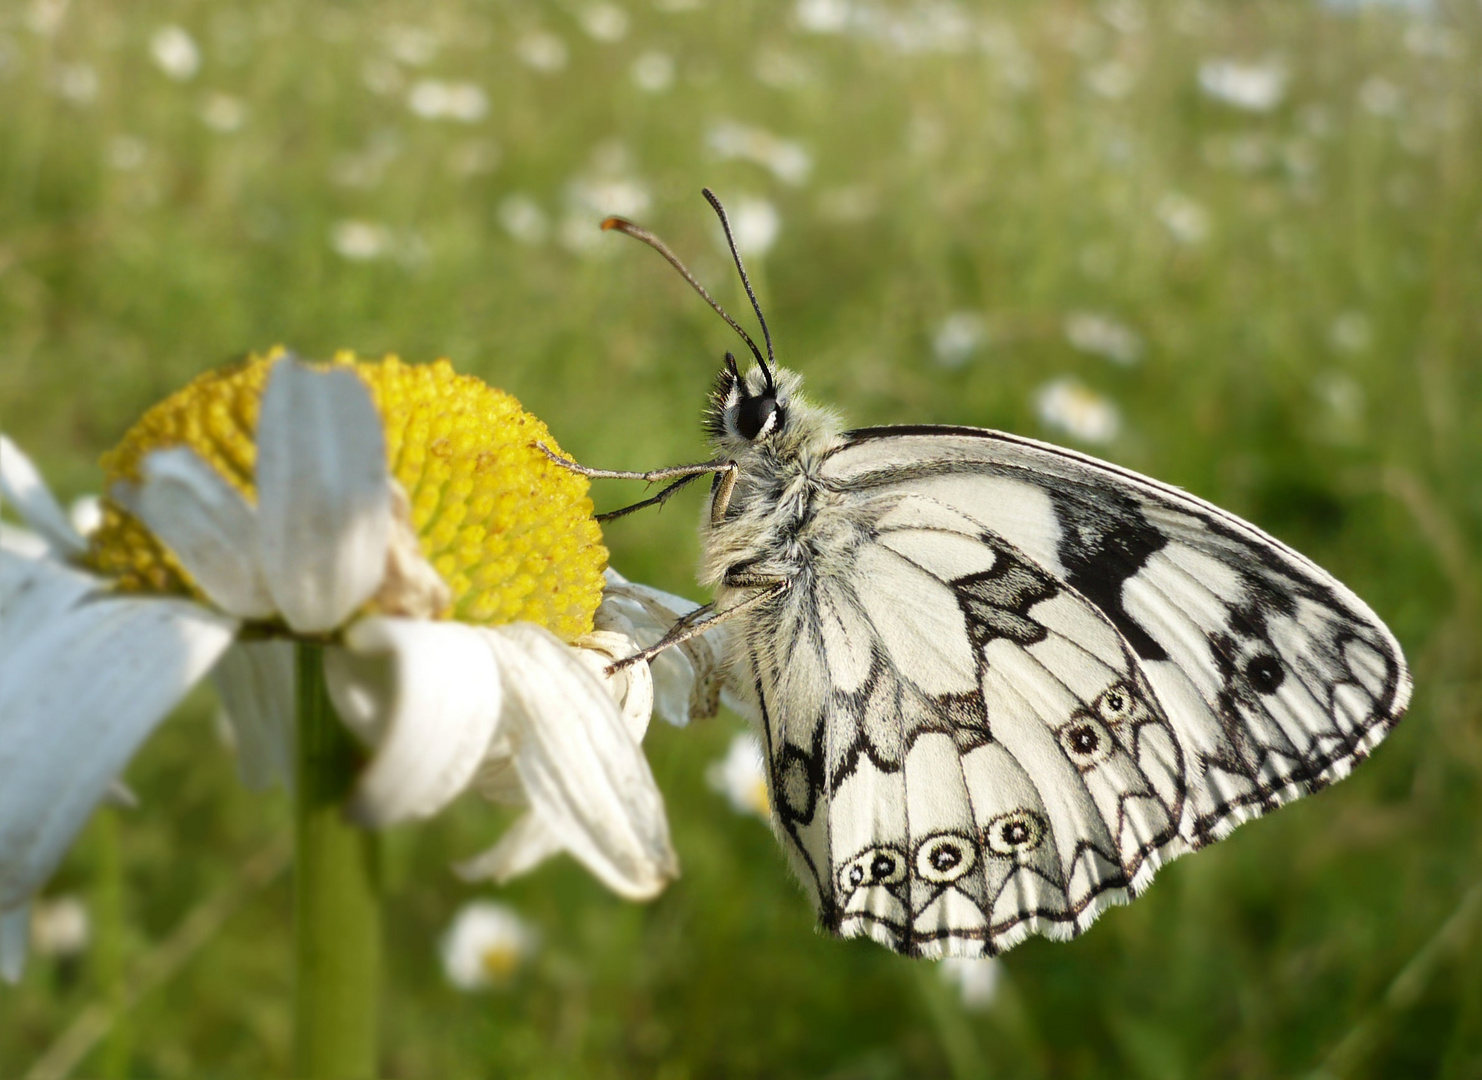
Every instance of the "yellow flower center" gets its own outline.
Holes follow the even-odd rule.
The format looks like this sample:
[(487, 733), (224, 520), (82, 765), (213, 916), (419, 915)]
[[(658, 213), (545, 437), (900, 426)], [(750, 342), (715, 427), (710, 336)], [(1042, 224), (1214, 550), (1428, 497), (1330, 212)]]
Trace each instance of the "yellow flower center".
[[(408, 366), (392, 355), (376, 363), (341, 352), (332, 364), (351, 367), (367, 386), (385, 426), (389, 471), (406, 492), (421, 552), (451, 590), (453, 600), (442, 616), (481, 625), (533, 621), (568, 641), (589, 631), (601, 594), (607, 555), (592, 510), (587, 479), (552, 463), (536, 446), (537, 441), (559, 452), (546, 426), (510, 396), (470, 376), (456, 374), (447, 360)], [(257, 421), (261, 395), (272, 365), (284, 354), (274, 352), (204, 374), (148, 411), (102, 460), (108, 488), (118, 480), (139, 481), (141, 463), (151, 451), (188, 445), (253, 504)], [(92, 536), (90, 564), (128, 590), (201, 596), (199, 589), (171, 554), (138, 520), (105, 498), (103, 526)]]

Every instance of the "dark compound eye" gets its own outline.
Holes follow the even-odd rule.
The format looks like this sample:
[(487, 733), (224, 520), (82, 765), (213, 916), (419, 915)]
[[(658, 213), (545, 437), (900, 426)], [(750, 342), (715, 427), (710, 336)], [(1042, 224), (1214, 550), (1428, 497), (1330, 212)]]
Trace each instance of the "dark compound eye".
[[(765, 392), (757, 396), (744, 398), (737, 406), (735, 421), (737, 431), (744, 439), (751, 440), (756, 439), (773, 415), (780, 409), (774, 394)], [(781, 422), (781, 415), (777, 416), (777, 422)]]
[(1244, 673), (1247, 682), (1262, 694), (1270, 694), (1276, 691), (1284, 680), (1285, 672), (1277, 658), (1270, 655), (1259, 655), (1246, 662)]

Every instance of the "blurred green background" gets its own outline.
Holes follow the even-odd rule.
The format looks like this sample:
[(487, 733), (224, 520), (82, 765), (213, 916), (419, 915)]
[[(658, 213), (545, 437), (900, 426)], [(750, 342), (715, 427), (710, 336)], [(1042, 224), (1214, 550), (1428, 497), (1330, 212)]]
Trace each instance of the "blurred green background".
[[(1352, 779), (1164, 870), (1147, 895), (1067, 945), (1034, 940), (1008, 954), (993, 1001), (971, 1009), (932, 965), (821, 937), (766, 828), (732, 810), (704, 777), (741, 725), (733, 716), (648, 738), (685, 874), (653, 905), (623, 904), (566, 860), (497, 893), (538, 929), (542, 946), (506, 988), (466, 994), (445, 981), (436, 945), (459, 906), (495, 892), (461, 884), (446, 865), (492, 841), (508, 819), (471, 801), (431, 824), (390, 835), (384, 1055), (387, 1076), (671, 1077), (1482, 1076), (1482, 726), (1482, 9), (1472, 2), (951, 2), (679, 0), (335, 4), (13, 1), (0, 8), (0, 422), (67, 497), (97, 489), (96, 459), (146, 406), (203, 369), (278, 342), (315, 357), (343, 347), (419, 361), (443, 356), (519, 396), (583, 462), (640, 469), (704, 457), (697, 417), (729, 332), (652, 253), (596, 225), (614, 211), (655, 227), (740, 318), (745, 307), (698, 189), (713, 186), (735, 215), (783, 361), (856, 424), (945, 422), (1000, 427), (1081, 447), (1172, 482), (1248, 517), (1336, 572), (1392, 624), (1414, 664), (1412, 715)], [(36, 956), (19, 988), (0, 988), (0, 1076), (74, 1061), (78, 1076), (285, 1076), (290, 1007), (285, 798), (241, 789), (201, 692), (147, 746), (127, 773), (143, 805), (101, 812), (48, 890), (86, 903), (96, 943), (70, 960)], [(614, 564), (628, 575), (693, 597), (699, 491), (608, 530)], [(611, 481), (594, 492), (600, 509), (637, 497)]]

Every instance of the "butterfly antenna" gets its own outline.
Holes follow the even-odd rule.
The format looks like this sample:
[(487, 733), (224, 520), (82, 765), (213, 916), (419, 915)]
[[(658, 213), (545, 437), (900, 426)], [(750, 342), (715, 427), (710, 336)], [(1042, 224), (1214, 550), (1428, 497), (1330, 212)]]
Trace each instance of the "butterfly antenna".
[[(603, 230), (616, 230), (646, 244), (661, 254), (745, 342), (765, 373), (770, 387), (772, 380), (771, 373), (757, 346), (749, 335), (718, 303), (684, 265), (678, 257), (664, 242), (651, 232), (622, 217), (612, 216), (600, 223)], [(770, 353), (770, 338), (767, 345)]]
[[(732, 256), (763, 333), (767, 354), (767, 362), (763, 363), (758, 353), (757, 357), (766, 378), (769, 391), (775, 389), (771, 368), (768, 364), (775, 366), (774, 352), (769, 330), (756, 295), (750, 282), (735, 242), (727, 214), (717, 196), (708, 188), (703, 188), (702, 193), (719, 218)], [(755, 345), (752, 352), (756, 352)]]

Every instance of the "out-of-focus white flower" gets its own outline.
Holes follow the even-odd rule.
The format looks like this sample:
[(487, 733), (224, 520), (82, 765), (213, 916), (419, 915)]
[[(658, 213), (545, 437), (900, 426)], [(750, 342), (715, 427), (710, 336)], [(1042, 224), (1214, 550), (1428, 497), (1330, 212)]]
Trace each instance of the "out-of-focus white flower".
[(460, 990), (472, 991), (506, 986), (538, 949), (538, 935), (511, 906), (489, 901), (472, 901), (461, 908), (439, 944), (444, 973), (451, 984)]
[(1362, 386), (1347, 373), (1336, 371), (1321, 372), (1314, 380), (1313, 387), (1315, 395), (1327, 408), (1334, 427), (1340, 431), (1355, 432), (1363, 422), (1365, 408), (1365, 394)]
[(812, 68), (795, 53), (775, 48), (765, 48), (758, 52), (753, 68), (757, 80), (763, 84), (774, 88), (793, 90), (806, 86), (813, 81), (814, 75)]
[(1051, 381), (1040, 388), (1035, 395), (1036, 408), (1041, 421), (1046, 427), (1066, 434), (1080, 441), (1090, 443), (1108, 443), (1116, 437), (1120, 429), (1120, 415), (1114, 404), (1071, 377), (1066, 376)]
[(1359, 89), (1358, 96), (1361, 106), (1372, 115), (1383, 117), (1393, 117), (1401, 112), (1404, 99), (1402, 91), (1393, 83), (1379, 76), (1372, 76), (1364, 81)]
[(450, 149), (447, 155), (447, 166), (450, 173), (460, 179), (490, 174), (498, 169), (501, 157), (500, 145), (489, 139), (474, 139), (462, 143)]
[(392, 251), (393, 240), (390, 230), (381, 224), (359, 220), (342, 220), (333, 224), (330, 233), (330, 247), (340, 256), (352, 261), (370, 261), (387, 255)]
[(1210, 224), (1208, 213), (1202, 205), (1185, 195), (1171, 191), (1160, 199), (1155, 208), (1156, 215), (1175, 241), (1191, 246), (1203, 242), (1208, 236)]
[(549, 220), (545, 212), (531, 196), (520, 192), (506, 197), (499, 205), (497, 215), (499, 222), (512, 237), (522, 243), (530, 245), (538, 245), (545, 242), (550, 232)]
[(106, 159), (109, 166), (120, 171), (128, 171), (139, 167), (143, 163), (147, 150), (146, 145), (141, 138), (130, 135), (116, 135), (107, 143)]
[(193, 37), (184, 28), (173, 24), (162, 27), (155, 31), (150, 40), (150, 52), (158, 68), (169, 77), (178, 81), (186, 81), (194, 77), (200, 68), (201, 60), (199, 49)]
[(1129, 366), (1137, 362), (1142, 356), (1144, 345), (1142, 338), (1131, 328), (1109, 316), (1101, 313), (1083, 311), (1070, 313), (1064, 322), (1064, 331), (1067, 341), (1075, 348), (1083, 352), (1110, 360), (1120, 365)]
[(666, 90), (673, 84), (675, 76), (675, 62), (669, 54), (651, 49), (639, 55), (634, 61), (630, 70), (630, 76), (635, 86), (648, 93), (660, 93)]
[(601, 221), (610, 216), (629, 218), (639, 217), (646, 213), (652, 201), (648, 188), (640, 179), (625, 173), (626, 154), (620, 151), (611, 155), (599, 153), (598, 158), (611, 157), (605, 169), (600, 160), (595, 175), (575, 179), (568, 183), (566, 190), (567, 211), (561, 225), (560, 238), (563, 246), (578, 253), (591, 255), (610, 253), (613, 247), (602, 243)]
[(248, 110), (242, 99), (224, 93), (213, 93), (206, 98), (200, 110), (200, 116), (205, 125), (218, 133), (227, 134), (239, 131), (246, 121)]
[(408, 108), (420, 118), (437, 120), (444, 119), (467, 123), (477, 122), (487, 115), (489, 104), (487, 94), (479, 85), (468, 82), (445, 82), (437, 80), (420, 80), (412, 86), (408, 96)]
[(32, 949), (38, 956), (64, 958), (80, 955), (88, 946), (90, 939), (90, 923), (86, 905), (75, 895), (66, 894), (52, 898), (36, 900), (31, 908), (30, 942)]
[(780, 233), (782, 223), (780, 215), (773, 203), (766, 199), (754, 196), (743, 196), (736, 199), (728, 211), (735, 240), (739, 251), (746, 255), (756, 258), (763, 258), (774, 244)]
[(99, 82), (96, 71), (91, 65), (84, 63), (62, 65), (56, 72), (54, 85), (58, 95), (73, 105), (82, 106), (90, 105), (97, 97)]
[(626, 36), (629, 26), (629, 18), (627, 12), (617, 4), (606, 2), (599, 2), (587, 5), (580, 13), (580, 22), (586, 33), (595, 40), (610, 43), (619, 41)]
[(980, 312), (958, 311), (949, 314), (939, 323), (932, 340), (933, 353), (938, 363), (946, 368), (960, 368), (989, 341), (988, 325)]
[(768, 792), (763, 751), (759, 740), (752, 733), (742, 733), (733, 738), (725, 756), (707, 766), (705, 775), (707, 784), (726, 798), (737, 813), (752, 814), (765, 821), (771, 820), (771, 808)]
[(409, 66), (420, 67), (427, 65), (436, 57), (440, 47), (439, 34), (428, 28), (395, 23), (384, 31), (383, 38), (387, 51), (396, 61)]
[(26, 24), (33, 33), (43, 37), (54, 37), (60, 29), (70, 6), (70, 0), (34, 0), (27, 13)]
[(371, 189), (379, 184), (388, 168), (402, 153), (402, 141), (393, 131), (383, 130), (375, 133), (362, 150), (337, 157), (331, 165), (329, 173), (331, 181), (341, 186), (362, 189)]
[(534, 70), (547, 74), (554, 74), (564, 69), (568, 61), (568, 49), (564, 40), (549, 31), (537, 30), (527, 33), (518, 40), (516, 47), (517, 54), (523, 63)]
[(369, 91), (380, 96), (388, 96), (400, 93), (406, 83), (400, 68), (394, 63), (381, 57), (371, 56), (364, 59), (361, 70), (362, 83)]
[(1275, 108), (1285, 97), (1287, 74), (1283, 66), (1274, 62), (1248, 64), (1230, 60), (1207, 60), (1200, 65), (1198, 75), (1199, 85), (1207, 96), (1238, 109), (1254, 112), (1268, 112)]
[(1111, 100), (1119, 100), (1126, 97), (1136, 85), (1136, 77), (1131, 67), (1121, 61), (1113, 60), (1098, 65), (1090, 69), (1085, 76), (1086, 85), (1098, 96)]
[(1337, 316), (1329, 327), (1328, 338), (1330, 345), (1337, 351), (1353, 354), (1365, 351), (1371, 346), (1373, 338), (1372, 324), (1366, 315), (1358, 311), (1346, 311)]
[(979, 958), (948, 958), (938, 962), (938, 971), (943, 980), (958, 989), (963, 1007), (970, 1011), (986, 1011), (997, 999), (1004, 974), (1002, 963), (995, 957)]
[(848, 29), (851, 16), (851, 5), (849, 0), (798, 0), (794, 10), (794, 16), (799, 27), (809, 32), (821, 34), (833, 34), (842, 33)]
[(721, 159), (739, 159), (749, 161), (768, 169), (782, 182), (795, 186), (804, 183), (812, 170), (812, 158), (804, 146), (796, 141), (784, 139), (766, 130), (742, 125), (727, 121), (716, 125), (707, 133), (706, 142), (712, 152)]

